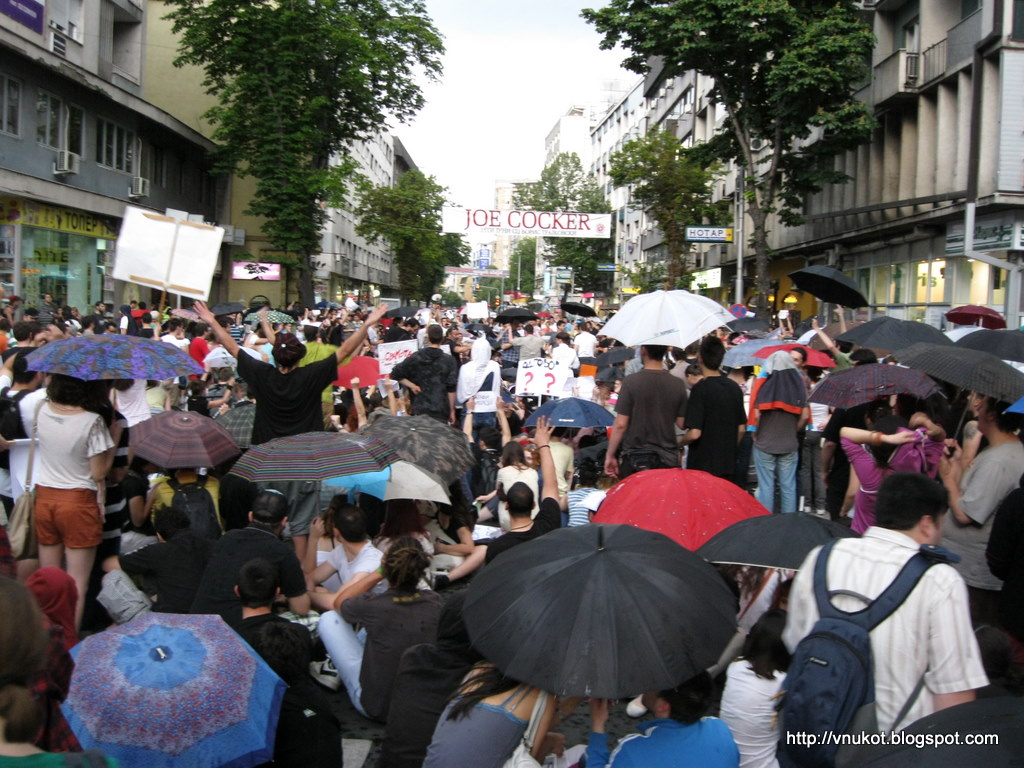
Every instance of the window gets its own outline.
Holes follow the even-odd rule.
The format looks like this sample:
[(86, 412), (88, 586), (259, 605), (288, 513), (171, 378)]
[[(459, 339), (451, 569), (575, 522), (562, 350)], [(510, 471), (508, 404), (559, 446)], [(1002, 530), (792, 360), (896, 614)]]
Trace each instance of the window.
[(134, 173), (135, 136), (133, 132), (113, 123), (100, 119), (97, 123), (96, 161), (101, 165), (131, 174)]
[(40, 90), (37, 97), (37, 124), (36, 129), (37, 141), (41, 144), (59, 149), (67, 149), (81, 156), (83, 145), (83, 112), (80, 108), (67, 104), (57, 97), (44, 91)]
[(0, 87), (2, 91), (0, 95), (0, 131), (16, 135), (20, 134), (20, 113), (21, 85), (18, 81), (0, 75)]
[(1011, 38), (1018, 41), (1024, 40), (1024, 0), (1014, 0), (1013, 5), (1013, 14), (1011, 30)]

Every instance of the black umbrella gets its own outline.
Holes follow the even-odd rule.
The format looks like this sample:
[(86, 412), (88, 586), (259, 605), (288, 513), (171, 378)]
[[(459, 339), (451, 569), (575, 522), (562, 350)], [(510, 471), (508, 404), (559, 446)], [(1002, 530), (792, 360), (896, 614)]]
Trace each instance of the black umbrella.
[(1003, 360), (1012, 360), (1018, 362), (1024, 362), (1024, 332), (1016, 330), (998, 330), (982, 329), (968, 334), (956, 341), (955, 345), (963, 348), (988, 352)]
[(712, 563), (748, 565), (770, 568), (799, 569), (807, 555), (816, 547), (826, 543), (831, 539), (858, 536), (849, 527), (807, 514), (764, 515), (747, 519), (733, 524), (718, 533), (697, 550), (697, 554)]
[(595, 364), (599, 367), (605, 367), (620, 364), (634, 358), (636, 354), (636, 350), (630, 347), (615, 346), (597, 356)]
[(231, 315), (246, 312), (246, 307), (242, 304), (238, 302), (227, 302), (212, 305), (210, 308), (211, 313), (216, 316)]
[(498, 323), (508, 323), (514, 321), (530, 321), (538, 319), (535, 313), (528, 309), (518, 307), (514, 307), (503, 310), (498, 314), (496, 319)]
[(727, 323), (727, 327), (733, 332), (756, 330), (767, 330), (770, 326), (766, 321), (757, 317), (743, 317)]
[(486, 333), (490, 333), (492, 329), (489, 325), (482, 323), (471, 323), (466, 326), (466, 330), (472, 333), (478, 333), (482, 332)]
[(856, 366), (848, 370), (835, 373), (823, 378), (810, 393), (809, 401), (845, 409), (895, 394), (911, 394), (922, 400), (937, 391), (936, 383), (924, 372), (918, 369), (885, 364), (868, 364)]
[(402, 306), (389, 310), (385, 315), (386, 318), (398, 318), (413, 317), (420, 311), (421, 307), (411, 306)]
[(933, 377), (965, 389), (994, 397), (1001, 401), (1012, 403), (1024, 396), (1024, 374), (990, 353), (949, 345), (919, 343), (894, 352), (894, 356), (904, 365), (921, 370)]
[[(986, 768), (1008, 768), (1021, 765), (1021, 757), (1024, 753), (1024, 700), (1010, 695), (980, 699), (937, 711), (909, 725), (901, 733), (903, 743), (861, 747), (856, 752), (856, 765), (860, 768), (958, 768), (967, 765), (982, 765)], [(968, 734), (978, 737), (968, 740)]]
[(621, 697), (674, 686), (712, 665), (735, 632), (736, 600), (715, 568), (663, 535), (624, 525), (593, 524), (556, 530), (505, 552), (474, 578), (464, 606), (464, 619), (474, 647), (508, 676), (561, 696)]
[(577, 302), (564, 302), (559, 305), (563, 312), (582, 317), (597, 317), (596, 311), (588, 305)]
[(838, 304), (845, 307), (856, 308), (866, 306), (868, 302), (853, 279), (839, 270), (826, 265), (814, 265), (793, 272), (788, 275), (798, 289), (808, 292), (822, 301)]
[(940, 330), (922, 322), (902, 320), (886, 316), (881, 316), (864, 323), (838, 336), (838, 340), (852, 342), (860, 346), (883, 351), (902, 349), (918, 342), (926, 342), (938, 345), (952, 346), (952, 342)]

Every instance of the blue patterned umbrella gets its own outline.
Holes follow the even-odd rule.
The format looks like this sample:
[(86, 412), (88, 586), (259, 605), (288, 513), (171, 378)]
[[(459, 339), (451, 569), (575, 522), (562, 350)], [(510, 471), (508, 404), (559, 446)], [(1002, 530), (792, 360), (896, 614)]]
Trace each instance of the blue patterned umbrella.
[(614, 418), (610, 412), (598, 404), (581, 398), (570, 397), (550, 400), (532, 413), (525, 422), (526, 427), (535, 426), (538, 418), (544, 416), (550, 419), (554, 427), (576, 428), (591, 427), (607, 427), (612, 425)]
[(60, 374), (84, 380), (115, 379), (166, 379), (184, 375), (203, 373), (203, 368), (187, 354), (173, 345), (157, 340), (121, 335), (86, 335), (55, 341), (34, 350), (28, 358), (28, 369)]
[(270, 761), (285, 683), (219, 616), (151, 613), (87, 638), (71, 650), (75, 663), (69, 694), (63, 706), (65, 716), (85, 749), (96, 748), (119, 760), (123, 768), (213, 768), (217, 766), (244, 768)]

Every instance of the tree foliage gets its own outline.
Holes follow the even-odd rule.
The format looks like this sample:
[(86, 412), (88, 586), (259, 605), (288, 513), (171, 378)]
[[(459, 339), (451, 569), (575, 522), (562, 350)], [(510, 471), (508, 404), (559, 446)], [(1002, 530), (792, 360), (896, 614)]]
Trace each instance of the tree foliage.
[[(710, 97), (727, 109), (723, 129), (694, 152), (706, 161), (734, 162), (743, 168), (757, 272), (756, 281), (761, 303), (768, 294), (768, 219), (776, 213), (784, 224), (797, 224), (804, 199), (827, 183), (841, 183), (848, 178), (835, 170), (834, 156), (868, 141), (875, 124), (866, 106), (854, 98), (855, 89), (866, 81), (874, 36), (850, 0), (610, 0), (606, 8), (583, 10), (583, 16), (603, 34), (603, 49), (620, 44), (630, 52), (623, 65), (636, 72), (647, 72), (650, 59), (661, 59), (669, 76), (693, 70), (714, 79)], [(765, 150), (753, 149), (763, 142)]]
[(511, 285), (528, 294), (532, 294), (534, 290), (537, 240), (535, 237), (524, 237), (519, 240), (512, 251), (507, 267), (509, 272), (509, 280)]
[(434, 178), (415, 169), (401, 175), (395, 187), (381, 186), (363, 188), (356, 212), (359, 221), (356, 227), (357, 233), (372, 243), (385, 241), (393, 252), (399, 272), (399, 287), (402, 298), (407, 301), (428, 299), (444, 280), (444, 266), (460, 266), (468, 262), (471, 250), (462, 237), (456, 234), (441, 234), (441, 209), (445, 202), (446, 189), (438, 184)]
[[(514, 205), (518, 208), (538, 211), (604, 213), (612, 211), (594, 177), (586, 173), (578, 156), (574, 153), (561, 153), (542, 172), (539, 182), (518, 187), (514, 197)], [(598, 264), (611, 259), (611, 242), (606, 239), (572, 238), (546, 238), (544, 258), (552, 265), (573, 268), (575, 285), (578, 290), (590, 290), (605, 286), (607, 277), (595, 269)]]
[[(656, 221), (663, 234), (668, 256), (662, 287), (673, 288), (686, 270), (685, 256), (691, 248), (685, 237), (686, 227), (701, 224), (723, 224), (729, 221), (729, 201), (712, 202), (712, 184), (717, 174), (680, 145), (679, 140), (668, 131), (656, 129), (643, 136), (627, 142), (611, 157), (609, 175), (617, 186), (631, 186), (631, 200), (635, 206), (644, 210)], [(649, 269), (645, 283), (654, 275)]]
[(215, 171), (255, 177), (257, 189), (245, 213), (266, 218), (262, 230), (277, 249), (296, 255), (303, 268), (301, 287), (303, 302), (312, 303), (311, 257), (318, 253), (328, 205), (343, 205), (355, 167), (349, 156), (350, 144), (384, 127), (387, 116), (406, 121), (425, 103), (415, 77), (420, 72), (433, 79), (441, 72), (442, 39), (426, 14), (422, 0), (165, 0), (180, 46), (176, 65), (195, 64), (204, 70), (204, 89), (218, 101), (204, 116), (214, 124)]

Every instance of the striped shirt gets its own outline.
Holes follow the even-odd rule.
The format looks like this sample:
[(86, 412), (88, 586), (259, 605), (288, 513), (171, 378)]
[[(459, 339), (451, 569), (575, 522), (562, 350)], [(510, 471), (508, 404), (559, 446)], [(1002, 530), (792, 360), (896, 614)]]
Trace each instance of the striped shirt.
[[(905, 726), (935, 711), (935, 695), (972, 690), (988, 684), (969, 617), (966, 585), (956, 571), (946, 563), (930, 567), (904, 603), (895, 612), (871, 632), (878, 724), (881, 732)], [(843, 539), (834, 546), (827, 568), (828, 590), (849, 590), (874, 601), (918, 550), (920, 545), (902, 532), (871, 526), (860, 539)], [(795, 578), (789, 600), (789, 615), (783, 639), (790, 651), (810, 632), (819, 617), (813, 587), (813, 571), (820, 547), (809, 554)], [(866, 602), (845, 594), (832, 598), (837, 609), (848, 611), (861, 610)], [(901, 723), (892, 723), (924, 674), (925, 686)]]
[(590, 524), (589, 510), (583, 506), (583, 501), (592, 493), (597, 489), (592, 487), (586, 488), (581, 487), (573, 490), (568, 493), (568, 527)]

